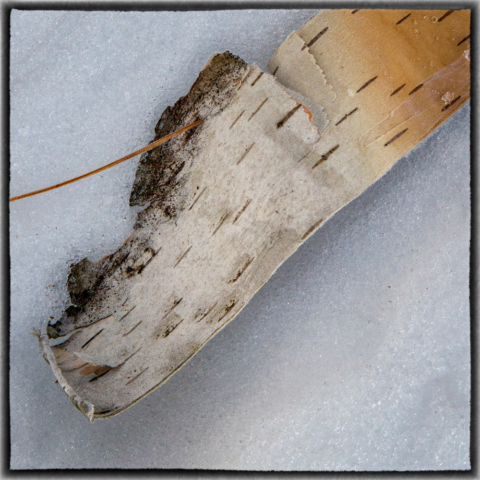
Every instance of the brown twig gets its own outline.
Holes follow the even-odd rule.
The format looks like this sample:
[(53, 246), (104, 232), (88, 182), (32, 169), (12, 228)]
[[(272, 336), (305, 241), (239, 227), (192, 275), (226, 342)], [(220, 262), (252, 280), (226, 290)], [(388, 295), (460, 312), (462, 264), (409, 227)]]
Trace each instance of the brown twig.
[(78, 181), (101, 172), (110, 168), (147, 151), (152, 149), (174, 137), (188, 130), (201, 124), (204, 120), (199, 120), (174, 132), (150, 144), (145, 147), (100, 168), (80, 176), (58, 184), (22, 195), (10, 198), (8, 202), (11, 202), (32, 196), (52, 190), (56, 189), (61, 187)]

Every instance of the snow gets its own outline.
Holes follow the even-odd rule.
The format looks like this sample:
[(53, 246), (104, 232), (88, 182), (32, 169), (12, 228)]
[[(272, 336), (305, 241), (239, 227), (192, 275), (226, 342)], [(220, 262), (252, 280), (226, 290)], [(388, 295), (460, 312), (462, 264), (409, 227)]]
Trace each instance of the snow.
[[(65, 284), (70, 264), (87, 256), (94, 261), (115, 250), (131, 232), (136, 212), (127, 205), (138, 158), (70, 186), (10, 204), (11, 306), (10, 340), (11, 464), (12, 469), (77, 468), (189, 468), (260, 470), (420, 470), (469, 469), (470, 373), (469, 273), (470, 208), (469, 104), (396, 165), (389, 173), (331, 219), (284, 264), (238, 316), (162, 387), (117, 417), (89, 424), (67, 399), (39, 353), (36, 338), (27, 334), (51, 317), (58, 318), (68, 303)], [(10, 84), (11, 88), (11, 172), (10, 197), (57, 183), (108, 163), (149, 143), (161, 112), (187, 92), (211, 54), (228, 50), (265, 70), (267, 62), (284, 39), (317, 12), (310, 10), (259, 10), (168, 12), (13, 11), (11, 18)]]

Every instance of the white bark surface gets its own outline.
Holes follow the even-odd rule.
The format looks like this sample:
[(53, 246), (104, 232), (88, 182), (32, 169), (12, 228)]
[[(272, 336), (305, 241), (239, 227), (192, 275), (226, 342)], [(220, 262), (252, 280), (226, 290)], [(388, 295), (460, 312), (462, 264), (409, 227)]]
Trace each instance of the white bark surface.
[[(68, 280), (75, 311), (66, 313), (47, 333), (66, 338), (53, 349), (58, 365), (75, 393), (69, 395), (78, 406), (77, 394), (95, 408), (95, 418), (116, 415), (161, 385), (237, 314), (271, 275), (322, 223), (366, 189), (408, 151), (470, 98), (470, 61), (465, 49), (449, 38), (455, 29), (469, 33), (469, 10), (459, 11), (446, 27), (430, 20), (433, 12), (423, 11), (422, 37), (418, 36), (417, 21), (405, 15), (399, 25), (399, 11), (342, 10), (321, 12), (282, 45), (270, 62), (270, 67), (290, 89), (314, 101), (321, 115), (319, 133), (310, 110), (290, 97), (273, 77), (229, 54), (212, 56), (187, 97), (163, 115), (156, 130), (159, 137), (176, 117), (183, 127), (201, 117), (203, 125), (159, 148), (159, 159), (154, 151), (140, 164), (131, 200), (135, 203), (150, 203), (138, 218), (136, 229), (117, 253), (95, 264), (74, 266)], [(358, 55), (374, 44), (371, 54)], [(440, 41), (431, 42), (432, 32)], [(87, 416), (94, 421), (89, 407)]]

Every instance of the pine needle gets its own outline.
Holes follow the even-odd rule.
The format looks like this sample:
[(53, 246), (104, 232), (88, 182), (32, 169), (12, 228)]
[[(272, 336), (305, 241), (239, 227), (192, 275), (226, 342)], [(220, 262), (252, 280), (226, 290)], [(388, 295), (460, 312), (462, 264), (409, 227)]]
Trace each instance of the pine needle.
[(78, 181), (106, 170), (123, 162), (152, 149), (174, 137), (188, 130), (201, 124), (204, 120), (199, 120), (174, 132), (150, 144), (145, 147), (100, 168), (85, 174), (58, 184), (45, 188), (18, 196), (10, 198), (8, 202), (11, 202), (43, 193)]

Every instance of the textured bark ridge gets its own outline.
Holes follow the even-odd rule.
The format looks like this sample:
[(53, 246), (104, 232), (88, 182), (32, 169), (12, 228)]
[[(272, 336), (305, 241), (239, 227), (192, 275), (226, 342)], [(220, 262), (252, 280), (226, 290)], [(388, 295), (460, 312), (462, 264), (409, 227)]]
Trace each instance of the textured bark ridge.
[(116, 415), (162, 384), (226, 324), (231, 321), (288, 256), (329, 217), (361, 193), (469, 98), (469, 11), (399, 11), (340, 10), (322, 12), (284, 42), (269, 63), (269, 69), (282, 82), (228, 53), (212, 56), (188, 94), (164, 112), (156, 128), (156, 139), (201, 118), (205, 123), (149, 153), (139, 164), (130, 200), (131, 205), (148, 205), (140, 214), (133, 233), (115, 253), (94, 264), (86, 259), (73, 266), (67, 282), (73, 306), (39, 338), (45, 357), (71, 401), (91, 420)]

